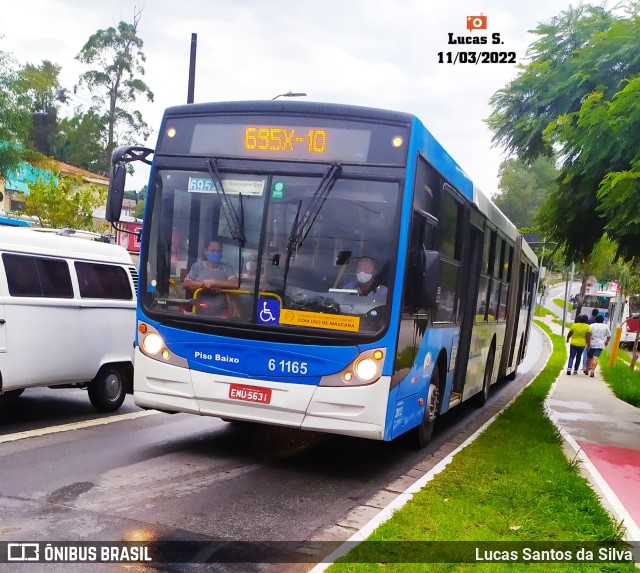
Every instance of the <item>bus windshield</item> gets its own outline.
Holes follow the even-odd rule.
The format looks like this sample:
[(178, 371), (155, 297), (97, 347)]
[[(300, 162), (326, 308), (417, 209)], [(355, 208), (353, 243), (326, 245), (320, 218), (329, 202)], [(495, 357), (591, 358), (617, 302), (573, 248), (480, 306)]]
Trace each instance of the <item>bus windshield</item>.
[[(397, 212), (400, 201), (400, 182), (380, 181), (345, 176), (334, 166), (328, 167), (325, 173), (294, 175), (279, 172), (257, 173), (219, 171), (214, 176), (206, 166), (202, 171), (161, 169), (157, 172), (147, 212), (146, 272), (142, 290), (142, 304), (150, 312), (200, 322), (217, 324), (221, 321), (250, 329), (307, 330), (309, 334), (332, 331), (370, 335), (385, 330), (397, 243)], [(185, 289), (184, 278), (197, 281), (210, 276), (230, 281), (227, 287), (219, 289)], [(358, 280), (359, 262), (366, 258), (371, 266), (366, 288)], [(221, 261), (214, 263), (205, 259), (212, 240), (216, 251), (222, 251)]]

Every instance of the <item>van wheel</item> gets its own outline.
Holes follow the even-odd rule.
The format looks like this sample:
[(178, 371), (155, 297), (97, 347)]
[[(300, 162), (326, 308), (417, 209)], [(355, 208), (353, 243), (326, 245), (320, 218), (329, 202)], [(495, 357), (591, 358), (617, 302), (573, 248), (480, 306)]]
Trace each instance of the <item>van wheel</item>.
[(25, 389), (21, 387), (21, 389), (10, 390), (3, 393), (2, 395), (7, 398), (15, 398), (19, 397), (23, 393)]
[(122, 370), (115, 366), (106, 365), (102, 367), (96, 376), (88, 385), (88, 393), (91, 404), (99, 411), (104, 412), (112, 412), (118, 410), (124, 401), (125, 395), (125, 376)]
[(415, 442), (418, 448), (423, 448), (427, 446), (431, 439), (433, 432), (439, 406), (439, 371), (438, 366), (436, 363), (431, 376), (431, 382), (428, 391), (426, 404), (424, 418), (421, 424), (415, 428)]

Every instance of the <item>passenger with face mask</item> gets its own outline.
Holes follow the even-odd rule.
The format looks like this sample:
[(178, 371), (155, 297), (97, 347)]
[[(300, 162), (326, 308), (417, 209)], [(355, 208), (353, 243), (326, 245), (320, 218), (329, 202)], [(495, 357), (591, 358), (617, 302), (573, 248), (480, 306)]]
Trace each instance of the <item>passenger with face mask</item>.
[(222, 317), (228, 313), (228, 302), (227, 297), (220, 293), (220, 289), (238, 289), (238, 279), (237, 275), (230, 266), (222, 262), (222, 244), (219, 240), (213, 239), (208, 242), (204, 255), (206, 260), (194, 263), (183, 282), (185, 289), (192, 291), (201, 289), (205, 292), (197, 296), (196, 313)]
[(386, 286), (378, 284), (376, 280), (377, 276), (377, 265), (375, 259), (366, 256), (359, 258), (357, 266), (355, 280), (352, 278), (347, 279), (343, 284), (341, 288), (350, 289), (356, 289), (359, 295), (369, 297), (378, 304), (385, 304), (388, 290)]
[(255, 279), (257, 270), (257, 264), (256, 260), (252, 256), (245, 264), (245, 270), (240, 277), (243, 279)]

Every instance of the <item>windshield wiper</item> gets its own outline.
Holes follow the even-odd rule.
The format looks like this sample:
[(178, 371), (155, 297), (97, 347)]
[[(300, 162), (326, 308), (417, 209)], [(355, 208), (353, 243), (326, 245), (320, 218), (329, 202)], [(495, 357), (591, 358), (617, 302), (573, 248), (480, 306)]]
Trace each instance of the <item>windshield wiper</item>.
[(287, 255), (285, 264), (283, 289), (286, 290), (286, 286), (291, 256), (294, 249), (297, 251), (302, 245), (314, 224), (314, 223), (334, 185), (342, 166), (337, 162), (333, 162), (323, 177), (318, 187), (312, 196), (309, 204), (301, 216), (300, 213), (302, 202), (299, 203), (298, 208), (287, 243)]
[(330, 192), (341, 169), (341, 164), (334, 162), (330, 166), (310, 200), (309, 204), (303, 214), (298, 219), (297, 215), (292, 230), (288, 240), (288, 251), (290, 252), (294, 249), (298, 249), (302, 244), (308, 235)]
[(207, 167), (214, 184), (214, 188), (223, 205), (223, 212), (231, 233), (232, 238), (238, 240), (242, 247), (246, 242), (246, 238), (244, 232), (244, 211), (242, 208), (242, 198), (240, 195), (241, 212), (241, 216), (239, 216), (230, 200), (225, 193), (221, 178), (214, 158), (207, 158)]

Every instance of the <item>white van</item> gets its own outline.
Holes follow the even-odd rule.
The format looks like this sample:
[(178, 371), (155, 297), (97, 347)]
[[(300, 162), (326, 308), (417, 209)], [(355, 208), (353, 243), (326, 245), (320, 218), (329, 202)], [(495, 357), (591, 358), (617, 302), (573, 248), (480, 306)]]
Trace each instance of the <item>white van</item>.
[(132, 393), (137, 271), (128, 252), (120, 246), (84, 239), (41, 232), (28, 228), (0, 227), (0, 395), (16, 397), (29, 387), (86, 387), (92, 405), (101, 412), (115, 411), (120, 407), (127, 393)]
[[(615, 303), (617, 292), (605, 291), (597, 291), (599, 292), (585, 294), (583, 305), (581, 306), (580, 313), (585, 315), (589, 318), (591, 318), (593, 309), (597, 309), (598, 313), (602, 315), (606, 323), (609, 318), (610, 303)], [(575, 320), (575, 315), (576, 311), (572, 311), (572, 319)]]

